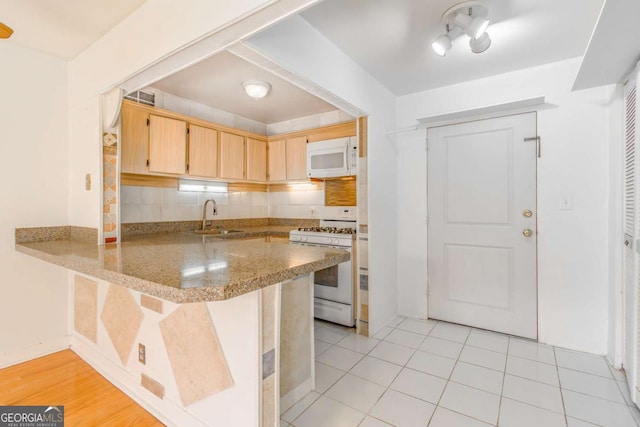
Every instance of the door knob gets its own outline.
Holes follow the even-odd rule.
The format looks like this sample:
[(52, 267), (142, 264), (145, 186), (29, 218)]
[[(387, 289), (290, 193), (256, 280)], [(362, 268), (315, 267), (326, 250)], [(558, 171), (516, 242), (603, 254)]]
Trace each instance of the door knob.
[(524, 237), (531, 237), (533, 234), (532, 230), (530, 229), (524, 229), (522, 233)]
[(531, 218), (533, 214), (532, 211), (527, 209), (528, 210), (524, 210), (522, 214), (523, 216), (523, 217), (527, 218)]

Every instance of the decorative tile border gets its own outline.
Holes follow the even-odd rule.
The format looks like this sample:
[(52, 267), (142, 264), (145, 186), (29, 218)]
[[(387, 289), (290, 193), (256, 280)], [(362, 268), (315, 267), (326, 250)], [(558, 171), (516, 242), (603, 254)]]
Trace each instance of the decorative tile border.
[[(360, 141), (361, 149), (359, 160), (358, 183), (358, 215), (359, 221), (357, 241), (358, 284), (357, 331), (359, 335), (369, 336), (369, 300), (368, 293), (369, 287), (368, 258), (368, 198), (367, 194), (368, 188), (368, 173), (366, 152), (366, 129), (360, 133), (365, 137)], [(363, 124), (361, 121), (359, 124), (366, 127), (366, 119)]]
[(165, 387), (160, 383), (142, 372), (141, 377), (141, 385), (153, 394), (159, 398), (163, 400), (165, 393)]
[(144, 294), (140, 295), (140, 305), (143, 307), (156, 312), (160, 314), (164, 314), (164, 301)]
[(280, 305), (279, 307), (281, 286), (279, 285), (274, 285), (261, 289), (261, 295), (262, 357), (262, 414), (263, 426), (272, 426), (276, 425), (279, 418), (279, 396), (277, 394), (276, 382), (279, 381), (279, 376), (277, 359), (279, 359), (280, 351), (278, 328), (280, 316)]
[(118, 153), (118, 134), (107, 132), (103, 134), (103, 231), (103, 235), (106, 243), (117, 242), (118, 230), (118, 167), (117, 163)]

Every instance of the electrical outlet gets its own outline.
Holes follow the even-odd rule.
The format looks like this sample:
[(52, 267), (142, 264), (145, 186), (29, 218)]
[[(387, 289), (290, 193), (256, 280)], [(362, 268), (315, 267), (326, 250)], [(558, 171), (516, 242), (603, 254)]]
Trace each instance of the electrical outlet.
[(140, 363), (145, 364), (146, 364), (146, 346), (141, 343), (139, 343), (138, 350), (138, 359)]

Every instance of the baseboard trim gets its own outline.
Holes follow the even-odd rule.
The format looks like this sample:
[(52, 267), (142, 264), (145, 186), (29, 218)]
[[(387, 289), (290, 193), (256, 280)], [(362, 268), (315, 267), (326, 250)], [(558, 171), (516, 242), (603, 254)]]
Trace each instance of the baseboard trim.
[(70, 347), (70, 336), (63, 336), (56, 339), (7, 353), (0, 355), (0, 369), (8, 367), (67, 349)]
[(154, 416), (161, 422), (167, 426), (173, 426), (180, 427), (185, 426), (202, 427), (206, 427), (206, 424), (195, 418), (190, 414), (185, 411), (179, 406), (168, 400), (161, 400), (142, 387), (130, 374), (125, 372), (122, 368), (104, 356), (95, 351), (87, 344), (75, 337), (71, 337), (71, 350), (84, 360), (88, 364), (111, 383), (126, 394), (138, 404)]
[(313, 376), (307, 380), (297, 387), (285, 395), (280, 398), (280, 410), (282, 414), (292, 407), (296, 402), (300, 400), (314, 389), (315, 383)]

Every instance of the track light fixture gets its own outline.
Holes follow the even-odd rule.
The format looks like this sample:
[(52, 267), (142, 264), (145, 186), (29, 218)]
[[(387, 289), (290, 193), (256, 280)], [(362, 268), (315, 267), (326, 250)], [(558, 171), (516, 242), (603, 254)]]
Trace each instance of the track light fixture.
[(437, 55), (444, 56), (451, 48), (454, 40), (464, 34), (470, 37), (470, 47), (473, 53), (480, 53), (486, 51), (491, 44), (491, 39), (486, 31), (489, 25), (488, 10), (478, 1), (468, 1), (454, 6), (446, 11), (443, 15), (442, 20), (446, 28), (446, 33), (439, 36), (432, 42), (432, 48)]

